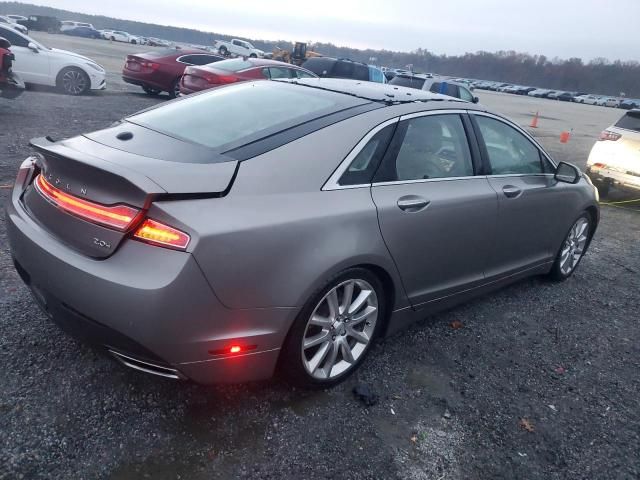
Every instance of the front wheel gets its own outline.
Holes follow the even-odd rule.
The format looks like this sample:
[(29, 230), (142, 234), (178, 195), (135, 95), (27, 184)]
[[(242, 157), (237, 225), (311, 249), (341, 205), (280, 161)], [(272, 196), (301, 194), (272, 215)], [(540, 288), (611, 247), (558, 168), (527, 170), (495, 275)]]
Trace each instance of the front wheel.
[(227, 48), (225, 46), (221, 46), (219, 49), (219, 54), (223, 56), (226, 56), (228, 52)]
[(251, 58), (257, 58), (257, 55), (254, 53), (252, 53), (248, 56)]
[(589, 214), (586, 212), (579, 216), (570, 229), (558, 253), (550, 273), (550, 278), (557, 281), (563, 281), (570, 277), (574, 272), (585, 252), (589, 241), (592, 230), (592, 220)]
[(91, 85), (89, 77), (84, 71), (76, 67), (69, 67), (62, 70), (59, 74), (57, 80), (57, 85), (64, 93), (75, 96), (84, 94), (90, 89)]
[(364, 359), (383, 324), (386, 305), (382, 283), (378, 278), (368, 270), (360, 268), (351, 268), (336, 276), (310, 298), (294, 323), (283, 347), (280, 362), (283, 371), (291, 381), (301, 386), (322, 388), (332, 386), (343, 380), (358, 368)]

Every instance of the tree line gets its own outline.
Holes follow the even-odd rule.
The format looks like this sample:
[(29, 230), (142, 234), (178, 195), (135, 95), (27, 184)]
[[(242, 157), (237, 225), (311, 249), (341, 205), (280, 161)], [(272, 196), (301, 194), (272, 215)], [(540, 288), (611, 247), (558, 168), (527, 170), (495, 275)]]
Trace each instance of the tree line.
[[(367, 49), (363, 50), (337, 46), (330, 43), (318, 43), (308, 46), (323, 55), (398, 68), (407, 68), (410, 64), (415, 71), (430, 72), (448, 75), (521, 84), (553, 89), (603, 94), (617, 96), (624, 92), (627, 97), (640, 98), (640, 63), (636, 61), (610, 61), (604, 58), (598, 58), (585, 62), (579, 58), (560, 59), (511, 51), (488, 52), (482, 51), (460, 55), (440, 55), (421, 48), (411, 52)], [(127, 31), (136, 35), (157, 37), (172, 41), (202, 45), (211, 45), (214, 39), (230, 40), (232, 36), (176, 27), (159, 25), (102, 16), (82, 14), (59, 9), (16, 2), (0, 2), (0, 14), (45, 15), (55, 16), (61, 20), (75, 20), (91, 23), (98, 29), (114, 29)], [(272, 51), (274, 47), (291, 48), (291, 41), (270, 41), (247, 39), (257, 47), (267, 52)]]

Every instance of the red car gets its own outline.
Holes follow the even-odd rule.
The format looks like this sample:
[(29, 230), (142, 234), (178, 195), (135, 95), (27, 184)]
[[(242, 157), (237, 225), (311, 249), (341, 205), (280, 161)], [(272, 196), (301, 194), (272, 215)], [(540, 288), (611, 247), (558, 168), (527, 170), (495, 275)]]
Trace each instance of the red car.
[(188, 94), (230, 83), (259, 79), (308, 78), (318, 78), (315, 74), (301, 67), (279, 61), (254, 58), (236, 58), (218, 62), (214, 65), (192, 66), (186, 68), (180, 84), (180, 94)]
[(122, 74), (123, 80), (127, 83), (141, 86), (148, 95), (157, 95), (164, 91), (168, 92), (171, 99), (176, 97), (180, 88), (180, 79), (185, 69), (191, 65), (204, 65), (223, 60), (225, 58), (202, 50), (168, 49), (164, 49), (140, 54), (128, 55)]

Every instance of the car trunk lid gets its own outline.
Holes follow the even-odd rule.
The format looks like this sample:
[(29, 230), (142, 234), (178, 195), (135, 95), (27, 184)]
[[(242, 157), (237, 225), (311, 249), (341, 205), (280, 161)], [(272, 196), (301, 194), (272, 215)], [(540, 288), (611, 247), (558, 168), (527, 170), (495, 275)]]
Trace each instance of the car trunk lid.
[(35, 171), (43, 176), (38, 184), (36, 174), (23, 194), (23, 202), (32, 217), (54, 236), (82, 253), (97, 258), (107, 258), (142, 220), (153, 200), (225, 196), (234, 180), (238, 162), (215, 153), (207, 148), (170, 138), (165, 135), (126, 123), (109, 129), (59, 142), (42, 139), (35, 140), (31, 143), (40, 154)]

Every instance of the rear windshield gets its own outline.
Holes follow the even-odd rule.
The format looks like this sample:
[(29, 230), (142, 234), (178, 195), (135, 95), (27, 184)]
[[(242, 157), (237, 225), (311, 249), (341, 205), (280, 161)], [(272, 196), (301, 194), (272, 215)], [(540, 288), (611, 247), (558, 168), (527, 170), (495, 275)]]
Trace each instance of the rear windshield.
[(127, 118), (128, 121), (167, 135), (215, 149), (220, 152), (225, 152), (314, 119), (367, 102), (341, 94), (279, 82), (260, 81), (243, 83), (217, 89), (158, 107)]
[(254, 66), (251, 62), (239, 58), (236, 59), (224, 60), (216, 63), (215, 67), (218, 69), (233, 72), (238, 72), (250, 68)]
[(395, 76), (388, 84), (394, 85), (413, 88), (422, 89), (422, 88), (426, 80), (418, 77), (399, 76)]
[(161, 58), (182, 53), (185, 54), (181, 50), (173, 48), (164, 48), (162, 49), (152, 50), (144, 53), (144, 57), (149, 58)]
[(640, 132), (640, 111), (636, 112), (629, 112), (624, 115), (615, 125), (616, 127), (629, 130), (636, 131)]

